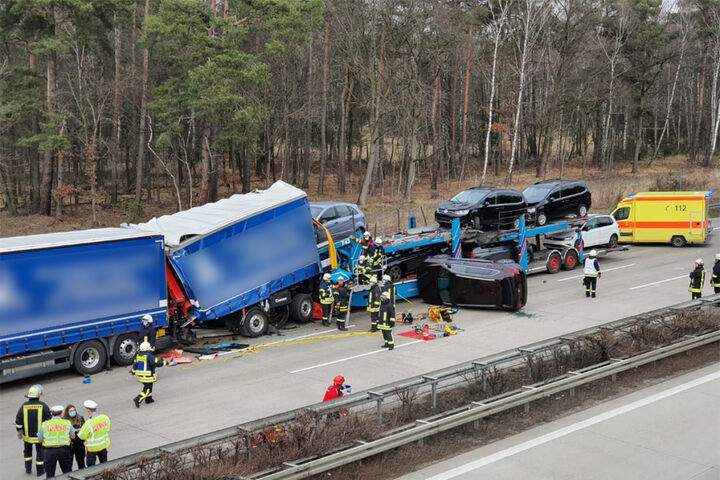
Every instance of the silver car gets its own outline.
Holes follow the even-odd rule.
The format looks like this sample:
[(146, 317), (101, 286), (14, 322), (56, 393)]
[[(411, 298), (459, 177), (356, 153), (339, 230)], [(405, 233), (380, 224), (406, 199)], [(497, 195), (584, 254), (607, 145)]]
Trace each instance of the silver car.
[[(364, 215), (357, 205), (349, 203), (324, 201), (322, 202), (310, 202), (312, 216), (325, 226), (329, 231), (335, 242), (351, 236), (356, 232), (364, 232), (367, 228)], [(324, 232), (318, 232), (318, 243), (326, 241)]]

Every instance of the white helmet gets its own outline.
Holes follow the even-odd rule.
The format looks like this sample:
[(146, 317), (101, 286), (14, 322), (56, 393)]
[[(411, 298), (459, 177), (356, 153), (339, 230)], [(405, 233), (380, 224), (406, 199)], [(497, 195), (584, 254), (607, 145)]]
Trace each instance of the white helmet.
[(363, 233), (363, 237), (366, 238), (371, 238), (371, 235), (369, 231), (366, 231)]
[(91, 410), (95, 410), (98, 408), (98, 404), (95, 401), (91, 400), (86, 400), (83, 404), (85, 408)]
[(702, 258), (699, 258), (694, 262), (699, 265), (704, 265), (704, 262)]
[(385, 299), (389, 300), (390, 298), (390, 292), (388, 291), (386, 291), (381, 293), (381, 299)]
[(361, 262), (366, 260), (366, 259), (365, 255), (360, 255), (359, 257), (359, 261)]
[(330, 281), (331, 279), (331, 275), (329, 273), (325, 273), (323, 276), (323, 280), (326, 281)]
[(589, 256), (592, 257), (596, 257), (597, 255), (597, 251), (593, 249), (593, 250), (590, 251)]
[(383, 275), (382, 279), (384, 280), (382, 281), (388, 282), (386, 281), (391, 281), (392, 279), (390, 275), (384, 274), (386, 275)]
[(151, 324), (153, 323), (153, 319), (152, 315), (148, 314), (147, 314), (142, 317), (142, 320), (147, 322)]
[(382, 242), (382, 239), (379, 235), (377, 238), (376, 236), (375, 243), (376, 245), (380, 245), (384, 242)]
[(719, 253), (715, 255), (715, 260), (720, 261), (720, 253)]
[(152, 348), (149, 342), (142, 342), (139, 347), (139, 350), (142, 352), (146, 352), (151, 351)]
[(29, 388), (29, 389), (26, 395), (25, 394), (26, 398), (32, 398), (36, 399), (39, 398), (42, 393), (42, 389), (41, 389), (40, 385), (34, 385)]
[(373, 276), (372, 275), (369, 279), (369, 283), (372, 284), (376, 284), (378, 282), (377, 277)]

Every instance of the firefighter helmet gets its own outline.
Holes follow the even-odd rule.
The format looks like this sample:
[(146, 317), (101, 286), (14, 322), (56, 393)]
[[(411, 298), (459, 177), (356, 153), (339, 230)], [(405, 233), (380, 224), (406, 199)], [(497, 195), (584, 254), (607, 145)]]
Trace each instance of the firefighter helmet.
[(343, 376), (342, 375), (338, 375), (333, 379), (333, 383), (336, 385), (340, 385), (344, 384), (345, 380)]
[(596, 257), (597, 255), (597, 251), (593, 249), (593, 250), (590, 251), (589, 256), (592, 257)]
[(139, 350), (142, 352), (146, 352), (151, 351), (152, 348), (149, 342), (142, 342), (139, 347)]
[(35, 399), (39, 398), (42, 393), (42, 389), (41, 389), (40, 385), (34, 385), (29, 388), (29, 389), (26, 395), (25, 394), (26, 398)]

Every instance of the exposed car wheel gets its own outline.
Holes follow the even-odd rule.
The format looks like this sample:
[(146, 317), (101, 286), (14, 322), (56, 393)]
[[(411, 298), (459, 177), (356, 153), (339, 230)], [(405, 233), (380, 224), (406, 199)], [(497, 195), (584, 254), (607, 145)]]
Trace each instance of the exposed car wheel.
[(547, 263), (547, 271), (552, 274), (556, 273), (561, 270), (562, 264), (562, 260), (561, 255), (557, 252), (552, 252), (548, 258)]
[(565, 262), (563, 266), (565, 270), (573, 270), (578, 264), (578, 255), (573, 249), (567, 252), (565, 258)]
[(117, 337), (113, 346), (112, 359), (118, 366), (126, 366), (133, 363), (137, 353), (139, 340), (138, 336), (132, 332), (128, 334), (124, 334)]
[(265, 312), (258, 308), (252, 308), (246, 312), (241, 328), (243, 335), (252, 338), (258, 337), (266, 333), (269, 324), (268, 317)]
[(396, 282), (402, 279), (403, 273), (402, 268), (398, 265), (392, 265), (387, 269), (386, 274), (390, 276), (393, 282)]
[(103, 344), (96, 339), (81, 343), (76, 349), (74, 355), (74, 360), (73, 365), (75, 370), (82, 375), (91, 375), (100, 372), (103, 368), (107, 359), (107, 353)]
[(283, 328), (287, 323), (290, 316), (290, 312), (289, 305), (284, 305), (271, 310), (268, 315), (270, 324), (279, 329)]
[(609, 240), (608, 245), (611, 248), (616, 248), (618, 245), (618, 237), (616, 234), (612, 234)]
[(673, 236), (671, 239), (671, 245), (678, 248), (682, 247), (686, 245), (686, 241), (684, 237), (682, 236)]
[(537, 214), (536, 220), (536, 224), (539, 226), (544, 226), (547, 222), (547, 216), (545, 213), (541, 212)]
[(588, 212), (587, 208), (585, 205), (581, 204), (578, 208), (578, 216), (581, 217), (586, 217)]
[(290, 306), (290, 316), (295, 322), (302, 323), (307, 323), (312, 320), (313, 308), (313, 303), (312, 298), (309, 294), (300, 293), (293, 296)]

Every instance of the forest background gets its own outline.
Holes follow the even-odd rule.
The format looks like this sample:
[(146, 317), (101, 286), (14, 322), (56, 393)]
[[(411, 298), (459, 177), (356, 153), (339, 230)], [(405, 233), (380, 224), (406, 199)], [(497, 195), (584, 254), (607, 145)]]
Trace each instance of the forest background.
[(512, 186), (517, 189), (544, 178), (584, 178), (591, 184), (595, 209), (608, 211), (623, 195), (646, 189), (702, 189), (720, 186), (716, 155), (720, 115), (720, 0), (227, 0), (0, 0), (0, 236), (114, 225), (188, 208), (284, 180), (306, 190), (312, 199), (340, 199), (360, 203), (370, 218), (371, 228), (385, 232), (402, 227), (409, 211), (430, 224), (437, 201), (471, 185)]

